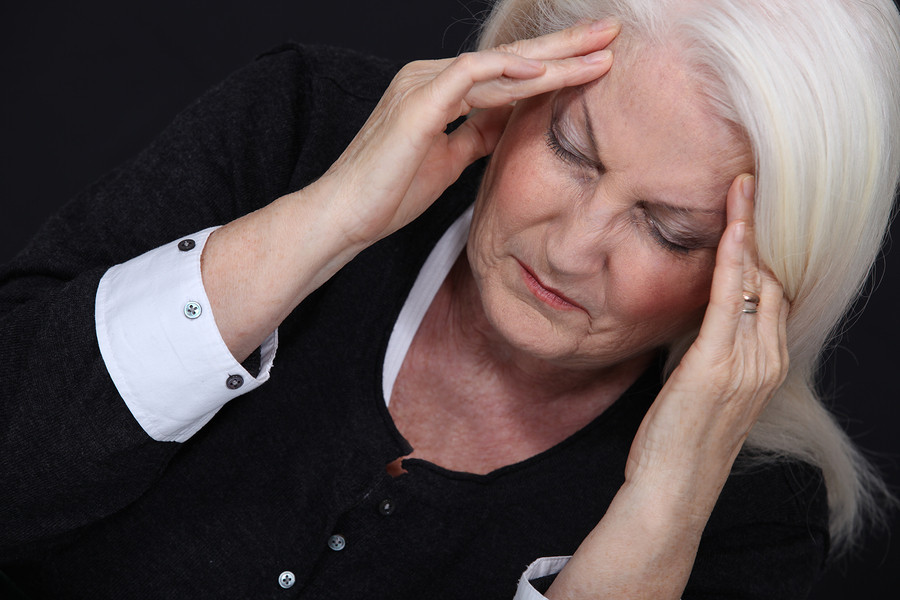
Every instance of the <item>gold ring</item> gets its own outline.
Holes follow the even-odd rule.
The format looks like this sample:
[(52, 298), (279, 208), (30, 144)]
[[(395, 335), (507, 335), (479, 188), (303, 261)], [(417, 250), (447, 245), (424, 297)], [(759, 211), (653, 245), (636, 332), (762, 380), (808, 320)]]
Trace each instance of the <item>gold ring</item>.
[(760, 301), (760, 296), (754, 293), (744, 290), (742, 295), (745, 305), (742, 311), (745, 314), (756, 314), (758, 305)]
[(744, 301), (750, 303), (758, 305), (760, 302), (760, 298), (757, 294), (744, 290), (742, 296)]

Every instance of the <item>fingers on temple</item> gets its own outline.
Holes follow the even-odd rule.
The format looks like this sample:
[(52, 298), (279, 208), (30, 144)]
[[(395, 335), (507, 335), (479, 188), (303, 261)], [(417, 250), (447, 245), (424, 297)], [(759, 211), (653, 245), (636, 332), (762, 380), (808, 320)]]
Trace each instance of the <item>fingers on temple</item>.
[(760, 296), (755, 315), (758, 322), (757, 331), (769, 337), (771, 341), (785, 338), (780, 333), (782, 317), (786, 318), (784, 293), (780, 283), (765, 265), (760, 265), (756, 240), (754, 210), (755, 178), (747, 174), (737, 177), (732, 187), (738, 186), (741, 193), (729, 194), (728, 201), (728, 220), (739, 219), (746, 223), (743, 247), (743, 291)]
[(496, 106), (563, 87), (583, 84), (600, 77), (608, 71), (612, 60), (611, 52), (602, 50), (617, 36), (620, 28), (617, 22), (609, 19), (581, 24), (558, 32), (528, 40), (519, 40), (491, 50), (461, 54), (458, 58), (409, 63), (402, 71), (400, 79), (406, 82), (397, 88), (411, 90), (417, 88), (425, 81), (426, 104), (439, 107), (452, 119), (467, 112), (472, 107), (485, 108)]
[(710, 295), (710, 301), (702, 328), (719, 336), (724, 336), (729, 342), (733, 340), (737, 333), (739, 322), (738, 316), (744, 307), (743, 295), (745, 291), (759, 294), (759, 287), (749, 287), (747, 280), (748, 270), (757, 271), (755, 264), (748, 264), (755, 252), (748, 252), (745, 247), (752, 243), (752, 206), (746, 207), (752, 201), (744, 195), (747, 190), (743, 186), (745, 174), (735, 179), (728, 192), (727, 201), (727, 216), (728, 224), (717, 249), (716, 261)]
[(434, 79), (430, 88), (433, 102), (457, 109), (456, 101), (464, 100), (469, 107), (485, 108), (497, 106), (564, 87), (578, 85), (597, 79), (608, 71), (612, 62), (612, 55), (605, 50), (588, 56), (542, 62), (504, 52), (489, 51), (461, 55)]
[[(756, 243), (754, 220), (754, 209), (755, 179), (747, 174), (736, 177), (729, 191), (727, 200), (728, 230), (742, 228), (742, 235), (734, 236), (720, 245), (710, 304), (722, 308), (719, 326), (738, 335), (743, 332), (747, 339), (759, 345), (761, 357), (766, 361), (765, 372), (782, 378), (787, 366), (786, 327), (789, 304), (785, 298), (782, 285), (766, 266), (760, 264)], [(751, 302), (745, 301), (745, 294), (759, 296)], [(715, 282), (716, 275), (721, 275), (721, 281)], [(722, 268), (720, 272), (720, 257)]]
[(533, 39), (515, 41), (492, 50), (464, 54), (450, 62), (440, 61), (441, 66), (448, 66), (435, 80), (443, 98), (464, 97), (476, 83), (499, 82), (484, 99), (484, 106), (495, 105), (535, 95), (558, 88), (586, 83), (605, 74), (611, 65), (612, 53), (603, 50), (619, 32), (619, 24), (612, 20), (603, 20), (583, 24)]
[(755, 177), (745, 174), (737, 177), (733, 183), (732, 188), (737, 187), (736, 193), (729, 193), (727, 203), (727, 221), (740, 220), (746, 222), (746, 227), (743, 246), (744, 256), (744, 289), (759, 296), (762, 283), (760, 277), (759, 263), (756, 242), (754, 211)]
[(604, 19), (597, 21), (587, 22), (556, 32), (530, 39), (520, 40), (498, 47), (497, 50), (544, 61), (555, 60), (585, 55), (605, 47), (616, 37), (620, 29), (619, 23), (613, 19)]

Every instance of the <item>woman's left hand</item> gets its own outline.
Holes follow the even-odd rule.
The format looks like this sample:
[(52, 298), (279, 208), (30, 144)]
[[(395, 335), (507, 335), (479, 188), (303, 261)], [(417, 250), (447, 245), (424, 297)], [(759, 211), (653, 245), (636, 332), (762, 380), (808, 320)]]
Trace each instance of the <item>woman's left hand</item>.
[(699, 334), (645, 416), (633, 442), (626, 466), (626, 479), (600, 523), (586, 539), (547, 593), (547, 598), (679, 598), (687, 582), (703, 530), (735, 460), (749, 432), (786, 375), (788, 367), (786, 324), (789, 308), (781, 285), (757, 258), (753, 218), (754, 177), (742, 174), (733, 181), (727, 196), (727, 226), (718, 247), (709, 303)]
[[(671, 481), (665, 488), (695, 505), (705, 493), (702, 514), (711, 509), (738, 453), (750, 430), (786, 376), (789, 362), (786, 335), (786, 325), (789, 307), (781, 285), (759, 260), (756, 251), (753, 212), (754, 177), (742, 174), (734, 180), (727, 197), (728, 226), (719, 244), (708, 306), (698, 336), (668, 380), (643, 421), (632, 445), (626, 470), (627, 481), (679, 472), (684, 485), (673, 489)], [(745, 293), (759, 298), (754, 302), (745, 301)]]

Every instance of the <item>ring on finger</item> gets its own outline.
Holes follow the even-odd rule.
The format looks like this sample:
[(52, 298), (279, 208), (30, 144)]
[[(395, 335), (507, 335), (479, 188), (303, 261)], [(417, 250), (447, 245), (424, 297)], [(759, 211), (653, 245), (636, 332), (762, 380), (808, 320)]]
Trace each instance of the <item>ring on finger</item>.
[(756, 314), (758, 306), (760, 302), (760, 298), (758, 294), (744, 290), (742, 294), (742, 297), (745, 304), (742, 312), (746, 314)]

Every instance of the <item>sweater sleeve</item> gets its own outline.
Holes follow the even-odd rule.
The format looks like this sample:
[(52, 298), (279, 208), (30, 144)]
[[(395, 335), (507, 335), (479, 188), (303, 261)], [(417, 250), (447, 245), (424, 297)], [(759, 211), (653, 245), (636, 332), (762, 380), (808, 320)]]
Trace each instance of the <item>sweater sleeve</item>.
[[(193, 103), (141, 156), (86, 189), (48, 222), (24, 251), (0, 270), (0, 366), (5, 387), (0, 406), (0, 562), (28, 557), (128, 505), (151, 486), (181, 445), (157, 440), (146, 433), (121, 397), (100, 352), (95, 326), (95, 303), (101, 278), (112, 268), (188, 234), (230, 221), (288, 193), (305, 132), (306, 60), (294, 47), (262, 56)], [(114, 335), (121, 345), (128, 332)]]

